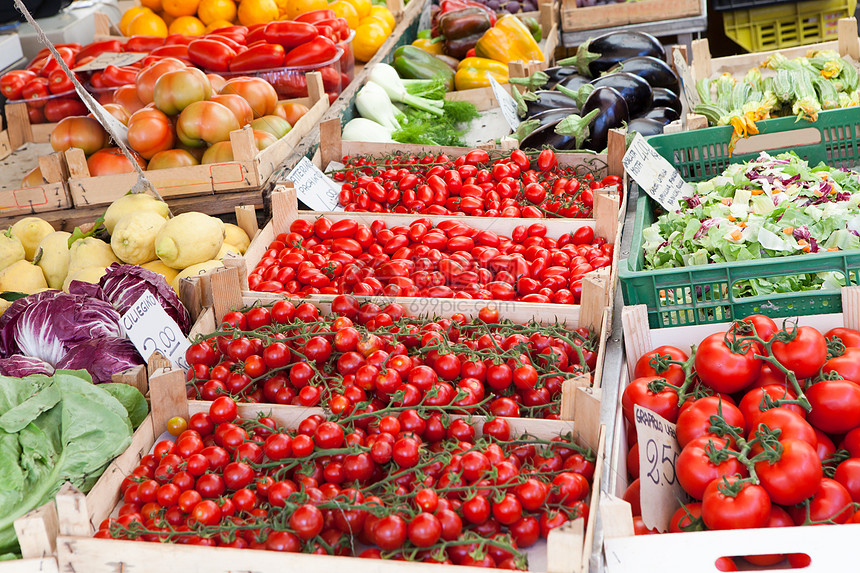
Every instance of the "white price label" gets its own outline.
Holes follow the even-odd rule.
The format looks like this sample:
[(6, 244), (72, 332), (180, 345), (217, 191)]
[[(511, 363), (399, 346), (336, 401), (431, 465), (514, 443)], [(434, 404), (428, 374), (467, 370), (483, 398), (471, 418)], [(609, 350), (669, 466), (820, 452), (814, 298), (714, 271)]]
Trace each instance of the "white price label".
[(643, 190), (667, 210), (676, 211), (680, 209), (679, 199), (690, 197), (694, 191), (692, 186), (684, 181), (678, 171), (649, 144), (645, 140), (641, 134), (637, 133), (625, 154), (622, 162), (626, 172), (630, 175)]
[[(517, 111), (517, 104), (513, 97), (503, 88), (501, 84), (492, 77), (489, 80), (491, 88), (498, 103), (503, 116), (513, 132), (520, 126), (520, 120)], [(514, 86), (512, 89), (516, 89)]]
[(676, 436), (676, 426), (650, 410), (635, 404), (634, 410), (638, 443), (639, 447), (641, 516), (646, 527), (664, 532), (668, 530), (669, 522), (673, 514), (688, 497), (677, 479), (676, 464), (680, 451)]
[(187, 370), (189, 366), (185, 358), (186, 350), (190, 347), (190, 343), (174, 320), (168, 315), (154, 295), (147, 290), (121, 318), (121, 324), (126, 334), (144, 359), (148, 360), (153, 353), (157, 351), (169, 359), (176, 366)]
[(127, 52), (104, 52), (85, 64), (78, 66), (72, 70), (78, 72), (93, 71), (105, 69), (109, 65), (120, 67), (131, 65), (147, 57), (147, 53)]
[(287, 174), (287, 179), (294, 184), (298, 199), (313, 210), (324, 211), (343, 211), (343, 207), (339, 205), (338, 199), (341, 186), (326, 175), (310, 161), (307, 157), (303, 157), (301, 161)]
[(696, 105), (701, 103), (698, 92), (689, 67), (680, 49), (674, 49), (672, 54), (673, 58), (673, 62), (676, 70), (678, 70), (681, 81), (682, 90), (688, 105), (688, 111), (691, 112)]

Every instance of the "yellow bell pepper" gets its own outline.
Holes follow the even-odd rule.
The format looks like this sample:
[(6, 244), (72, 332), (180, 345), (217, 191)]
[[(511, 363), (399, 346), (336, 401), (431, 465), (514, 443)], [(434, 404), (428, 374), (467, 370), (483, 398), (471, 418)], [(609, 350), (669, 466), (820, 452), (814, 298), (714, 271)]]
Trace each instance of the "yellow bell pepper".
[(501, 84), (505, 84), (509, 83), (508, 69), (506, 65), (490, 59), (475, 57), (469, 57), (462, 60), (458, 65), (454, 80), (456, 90), (462, 90), (486, 87), (490, 85), (489, 78), (492, 77)]
[(419, 38), (412, 43), (412, 45), (421, 49), (433, 55), (444, 55), (444, 42), (434, 42), (430, 39)]
[(545, 56), (525, 25), (516, 17), (512, 15), (507, 15), (500, 18), (496, 23), (494, 27), (486, 31), (476, 44), (475, 51), (476, 57), (487, 58), (506, 64), (512, 61), (543, 61)]

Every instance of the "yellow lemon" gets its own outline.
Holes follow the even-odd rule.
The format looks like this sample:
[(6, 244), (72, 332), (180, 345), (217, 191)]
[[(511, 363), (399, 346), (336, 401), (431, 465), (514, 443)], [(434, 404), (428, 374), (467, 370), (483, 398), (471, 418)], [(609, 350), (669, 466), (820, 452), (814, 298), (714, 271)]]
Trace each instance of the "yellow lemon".
[(144, 7), (148, 8), (154, 11), (154, 12), (158, 12), (162, 10), (161, 0), (140, 0), (140, 4)]
[(206, 33), (210, 33), (220, 28), (228, 27), (233, 25), (233, 21), (221, 20), (217, 20), (206, 26)]
[(198, 6), (197, 14), (200, 20), (207, 26), (217, 21), (234, 21), (237, 15), (237, 8), (233, 0), (201, 0)]
[(359, 16), (354, 6), (345, 0), (339, 0), (328, 5), (328, 8), (334, 11), (337, 17), (342, 17), (346, 19), (349, 27), (353, 29), (357, 28), (359, 23)]
[(278, 10), (277, 5), (274, 0), (241, 0), (238, 9), (238, 17), (241, 24), (245, 26), (250, 26), (256, 24), (268, 23), (278, 18)]
[(121, 18), (119, 25), (120, 31), (124, 35), (129, 37), (128, 28), (132, 20), (137, 16), (143, 13), (152, 12), (150, 9), (142, 6), (136, 6), (126, 11)]
[(162, 0), (162, 8), (165, 13), (174, 17), (189, 16), (196, 14), (200, 0)]
[(375, 5), (371, 7), (370, 16), (380, 17), (386, 22), (391, 30), (395, 29), (396, 21), (393, 15), (387, 7)]
[(140, 35), (166, 37), (168, 34), (168, 26), (162, 18), (150, 11), (139, 14), (133, 19), (128, 27), (128, 36)]
[(169, 34), (182, 34), (190, 36), (199, 36), (205, 33), (205, 25), (197, 18), (193, 16), (182, 16), (175, 19), (168, 28)]
[(328, 4), (326, 0), (289, 0), (287, 4), (286, 15), (289, 19), (294, 19), (300, 15), (315, 10), (326, 9), (328, 8)]
[(356, 10), (359, 19), (363, 18), (369, 15), (371, 10), (372, 4), (371, 0), (344, 0), (351, 4)]
[(376, 23), (382, 28), (385, 33), (386, 37), (392, 33), (393, 29), (392, 27), (389, 27), (388, 22), (379, 16), (368, 16), (361, 19), (359, 23), (359, 27)]
[(361, 62), (368, 62), (375, 54), (379, 48), (385, 41), (389, 35), (383, 27), (383, 23), (374, 19), (372, 22), (360, 25), (356, 30), (356, 35), (353, 41), (353, 47), (355, 59)]

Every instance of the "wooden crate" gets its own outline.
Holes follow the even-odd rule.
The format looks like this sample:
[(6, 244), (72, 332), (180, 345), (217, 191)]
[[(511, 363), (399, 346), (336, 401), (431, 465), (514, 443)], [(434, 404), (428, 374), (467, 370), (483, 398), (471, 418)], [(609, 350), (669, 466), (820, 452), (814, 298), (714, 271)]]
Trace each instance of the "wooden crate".
[(595, 36), (600, 34), (600, 28), (606, 28), (640, 23), (661, 21), (693, 16), (699, 16), (703, 14), (703, 7), (700, 0), (644, 0), (614, 4), (607, 4), (588, 7), (576, 7), (576, 0), (561, 0), (561, 13), (562, 31), (567, 32), (572, 32), (584, 30), (595, 30)]
[[(845, 525), (818, 527), (783, 527), (776, 536), (771, 529), (754, 529), (676, 533), (656, 535), (634, 536), (630, 504), (620, 499), (628, 484), (626, 461), (627, 445), (620, 405), (621, 395), (619, 391), (614, 443), (610, 445), (610, 473), (607, 477), (607, 486), (600, 502), (605, 538), (606, 569), (608, 573), (659, 570), (668, 573), (686, 573), (690, 571), (714, 571), (714, 562), (718, 557), (760, 554), (805, 553), (812, 557), (814, 571), (839, 571), (851, 556), (858, 554), (854, 543), (846, 541), (860, 533), (860, 525)], [(727, 331), (731, 323), (724, 323), (656, 329), (649, 329), (646, 305), (626, 306), (622, 315), (627, 366), (622, 382), (622, 389), (633, 376), (633, 369), (638, 356), (662, 345), (672, 345), (686, 351), (710, 334)], [(814, 326), (823, 332), (833, 327), (860, 328), (860, 286), (842, 288), (843, 313), (801, 316), (797, 319), (799, 325)], [(778, 566), (767, 571), (786, 571)]]
[(0, 573), (57, 573), (59, 569), (55, 555), (58, 530), (58, 520), (55, 502), (51, 501), (15, 520), (14, 526), (22, 554), (22, 559), (7, 561), (0, 561)]
[[(46, 124), (30, 125), (26, 104), (22, 103), (6, 104), (5, 109), (8, 125), (4, 131), (0, 117), (0, 134), (0, 221), (6, 218), (68, 210), (73, 205), (65, 182), (68, 176), (61, 154), (54, 153), (48, 142), (51, 131), (56, 124)], [(21, 187), (21, 179), (36, 166), (40, 167), (44, 179), (48, 182), (39, 186), (26, 188)]]
[[(57, 496), (60, 535), (57, 539), (58, 559), (60, 571), (86, 571), (90, 573), (125, 571), (160, 571), (180, 565), (189, 573), (212, 573), (246, 571), (278, 573), (287, 569), (311, 573), (324, 573), (343, 566), (355, 566), (360, 572), (397, 573), (402, 571), (427, 572), (438, 571), (440, 566), (423, 563), (313, 555), (300, 553), (284, 554), (266, 551), (98, 539), (91, 537), (99, 523), (113, 512), (120, 501), (119, 488), (122, 479), (131, 473), (143, 455), (147, 454), (165, 429), (167, 421), (174, 416), (187, 417), (198, 412), (208, 412), (209, 402), (188, 401), (185, 396), (185, 376), (180, 370), (161, 369), (150, 378), (151, 413), (135, 433), (130, 448), (114, 461), (86, 498), (67, 483)], [(548, 573), (578, 573), (587, 571), (596, 512), (591, 510), (587, 526), (581, 518), (552, 532), (545, 547), (534, 546), (546, 560)], [(528, 432), (538, 438), (549, 438), (572, 431), (577, 442), (584, 445), (574, 422), (510, 419), (514, 433)], [(293, 427), (314, 412), (305, 409), (277, 405), (239, 404), (239, 415), (252, 418), (262, 411), (286, 427)], [(599, 427), (596, 441), (597, 462), (593, 483), (599, 485), (603, 453), (603, 429)], [(596, 508), (599, 487), (593, 487), (589, 502)], [(458, 568), (454, 571), (477, 573), (477, 568)]]
[[(237, 191), (259, 190), (268, 183), (269, 177), (320, 119), (328, 108), (328, 99), (322, 86), (322, 80), (319, 72), (309, 72), (307, 76), (310, 98), (300, 98), (292, 101), (311, 104), (309, 112), (299, 120), (290, 132), (265, 150), (259, 151), (255, 145), (252, 130), (248, 127), (230, 133), (235, 160), (230, 162), (160, 170), (146, 171), (146, 176), (164, 199)], [(96, 177), (90, 177), (83, 151), (74, 147), (64, 152), (70, 175), (68, 184), (75, 207), (106, 205), (125, 194), (137, 182), (137, 174), (133, 173)]]

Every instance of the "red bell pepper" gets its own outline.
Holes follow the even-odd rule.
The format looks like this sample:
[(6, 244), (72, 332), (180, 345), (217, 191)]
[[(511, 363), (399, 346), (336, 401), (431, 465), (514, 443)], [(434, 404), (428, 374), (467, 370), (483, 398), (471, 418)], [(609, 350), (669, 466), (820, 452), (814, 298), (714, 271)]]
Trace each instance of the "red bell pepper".
[(266, 70), (283, 67), (285, 55), (284, 47), (278, 44), (262, 43), (249, 48), (245, 51), (233, 58), (229, 65), (230, 72), (238, 72), (262, 70)]
[(333, 41), (322, 36), (318, 36), (312, 40), (301, 45), (293, 49), (285, 55), (284, 66), (306, 66), (310, 65), (323, 64), (333, 59), (337, 54), (337, 47)]
[(191, 42), (198, 38), (198, 36), (193, 36), (182, 34), (172, 34), (167, 36), (163, 45), (164, 46), (187, 45)]
[(103, 70), (102, 81), (106, 87), (120, 87), (125, 85), (134, 84), (138, 73), (137, 68), (127, 67), (120, 67), (109, 65)]
[(14, 101), (22, 98), (21, 93), (25, 85), (31, 80), (37, 77), (35, 73), (27, 70), (13, 70), (0, 76), (0, 93), (8, 100)]
[(53, 94), (59, 94), (68, 92), (75, 89), (72, 81), (64, 71), (60, 69), (55, 69), (48, 77), (48, 85), (49, 91)]
[(48, 122), (57, 122), (66, 117), (86, 115), (89, 111), (82, 101), (76, 98), (58, 98), (47, 102), (44, 107), (44, 115)]
[(191, 42), (188, 47), (188, 57), (192, 63), (208, 71), (220, 72), (229, 71), (229, 65), (231, 60), (236, 57), (236, 52), (226, 44), (214, 39), (202, 38)]
[(296, 21), (275, 21), (266, 25), (264, 29), (264, 36), (267, 42), (280, 45), (286, 49), (290, 50), (314, 39), (319, 35), (318, 29), (313, 25), (309, 23)]
[(177, 58), (187, 62), (190, 62), (188, 51), (188, 46), (183, 44), (176, 44), (172, 45), (165, 45), (155, 49), (150, 54), (150, 56), (167, 57)]
[(218, 34), (210, 34), (206, 36), (205, 35), (205, 39), (218, 41), (224, 44), (234, 50), (238, 52), (244, 44), (244, 37), (243, 39), (243, 43), (238, 42), (229, 36)]
[(295, 21), (301, 22), (314, 23), (318, 21), (336, 18), (337, 14), (331, 9), (321, 9), (317, 10), (311, 11), (296, 17)]
[(91, 43), (81, 49), (76, 55), (76, 65), (81, 65), (81, 61), (85, 58), (90, 57), (95, 57), (103, 53), (122, 52), (123, 44), (118, 40), (114, 39), (110, 40), (100, 41)]
[(137, 35), (129, 38), (125, 45), (124, 50), (126, 52), (133, 52), (148, 53), (165, 44), (165, 38), (153, 36), (143, 36)]
[[(50, 95), (48, 79), (43, 77), (37, 77), (30, 80), (23, 88), (21, 92), (21, 98), (27, 100), (40, 99), (45, 98)], [(29, 103), (36, 107), (43, 107), (45, 102), (32, 102)]]
[[(70, 48), (61, 47), (56, 49), (65, 64), (70, 68), (74, 67), (75, 59), (75, 52)], [(47, 77), (55, 70), (61, 69), (59, 64), (51, 55), (40, 72), (43, 77)]]

